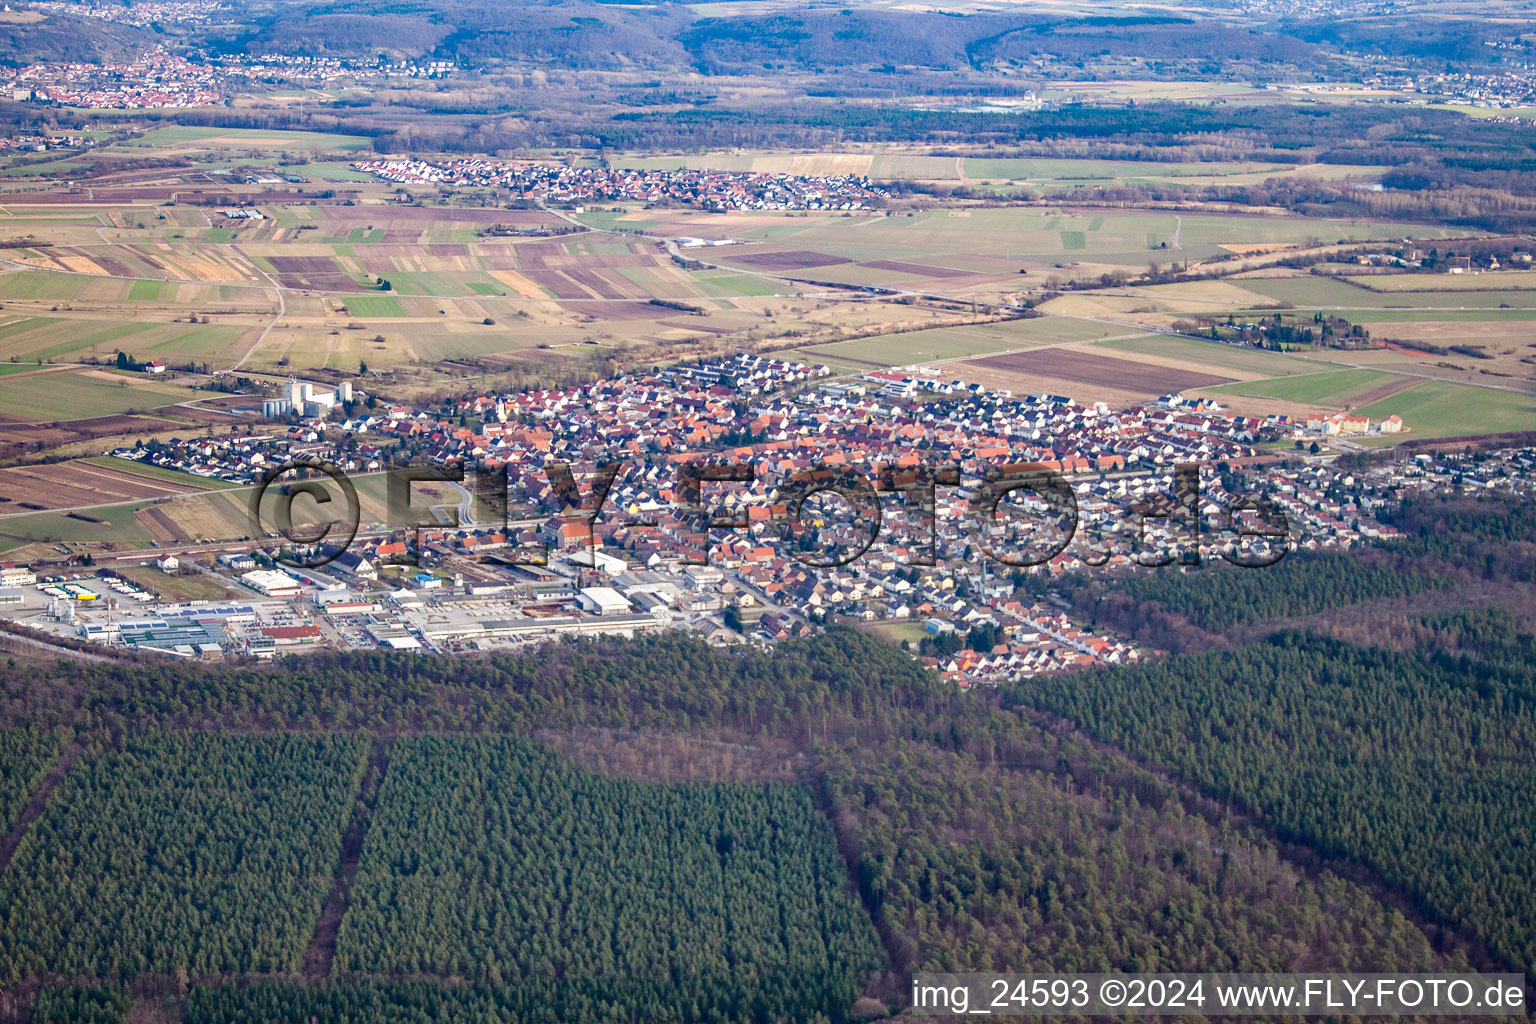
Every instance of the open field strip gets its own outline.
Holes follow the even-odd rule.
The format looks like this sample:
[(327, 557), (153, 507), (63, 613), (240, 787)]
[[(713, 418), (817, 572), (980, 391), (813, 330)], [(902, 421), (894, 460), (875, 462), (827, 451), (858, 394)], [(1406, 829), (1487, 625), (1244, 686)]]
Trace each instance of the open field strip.
[(1256, 381), (1249, 381), (1202, 389), (1213, 394), (1230, 394), (1283, 400), (1321, 406), (1347, 405), (1353, 397), (1368, 393), (1394, 379), (1395, 375), (1380, 371), (1367, 369), (1335, 369)]
[(1154, 336), (1107, 340), (1096, 343), (1097, 347), (1111, 349), (1142, 361), (1194, 368), (1201, 368), (1256, 378), (1273, 378), (1313, 372), (1314, 368), (1284, 354), (1274, 353), (1212, 341), (1198, 341), (1183, 336)]
[(1265, 279), (1245, 279), (1244, 289), (1299, 307), (1343, 310), (1400, 308), (1407, 309), (1497, 310), (1503, 308), (1536, 309), (1536, 290), (1458, 291), (1451, 290), (1400, 292), (1385, 292), (1356, 287), (1330, 278), (1310, 276), (1303, 278)]
[(1502, 271), (1497, 272), (1470, 274), (1395, 274), (1352, 276), (1344, 278), (1352, 285), (1373, 291), (1392, 293), (1536, 290), (1536, 271)]
[(1060, 318), (1039, 318), (966, 326), (940, 327), (806, 347), (797, 350), (807, 356), (843, 360), (868, 369), (942, 361), (1015, 349), (1071, 343), (1105, 337), (1112, 331), (1107, 326)]

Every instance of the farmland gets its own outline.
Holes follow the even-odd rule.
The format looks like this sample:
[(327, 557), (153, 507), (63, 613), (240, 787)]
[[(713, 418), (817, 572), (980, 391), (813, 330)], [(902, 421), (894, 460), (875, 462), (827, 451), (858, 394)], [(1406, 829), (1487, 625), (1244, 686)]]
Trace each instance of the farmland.
[(1280, 354), (1185, 338), (1162, 336), (1156, 337), (1145, 336), (1127, 339), (1112, 339), (1099, 342), (1098, 347), (1121, 352), (1204, 367), (1229, 373), (1259, 377), (1281, 377), (1312, 372), (1312, 368), (1300, 360)]
[(1041, 319), (921, 330), (798, 349), (805, 359), (866, 368), (875, 368), (950, 360), (994, 352), (1081, 341), (1103, 336), (1114, 327), (1064, 318)]
[(1226, 385), (1209, 389), (1214, 393), (1244, 395), (1323, 406), (1347, 405), (1356, 397), (1367, 394), (1396, 378), (1389, 374), (1363, 369), (1336, 369), (1287, 376), (1279, 379)]
[(1359, 408), (1358, 413), (1377, 419), (1394, 414), (1399, 415), (1415, 436), (1428, 438), (1530, 430), (1536, 421), (1536, 395), (1469, 387), (1442, 381), (1426, 381), (1415, 385), (1399, 393)]
[(164, 476), (159, 477), (138, 471), (143, 468), (117, 460), (109, 460), (122, 466), (80, 460), (74, 462), (4, 468), (0, 470), (0, 508), (40, 510), (94, 505), (154, 498), (212, 488), (190, 475), (162, 471)]
[(100, 370), (81, 370), (73, 372), (47, 375), (45, 388), (37, 386), (32, 377), (11, 375), (0, 377), (0, 402), (5, 421), (24, 422), (55, 422), (61, 419), (83, 419), (160, 408), (186, 401), (194, 396), (184, 388), (145, 380), (141, 377)]
[(1109, 402), (1136, 402), (1168, 393), (1226, 382), (1230, 378), (1187, 367), (1173, 367), (1152, 362), (1105, 356), (1088, 346), (1060, 347), (970, 359), (946, 365), (964, 380), (973, 380), (1019, 393), (1047, 392)]
[[(55, 187), (15, 194), (0, 210), (0, 235), (15, 238), (0, 275), (0, 431), (19, 448), (71, 442), (59, 419), (102, 424), (74, 436), (106, 439), (112, 417), (155, 410), (163, 428), (201, 427), (215, 418), (187, 405), (204, 375), (237, 369), (273, 380), (313, 371), (372, 375), (371, 392), (408, 402), (456, 388), (517, 388), (735, 350), (781, 350), (853, 375), (888, 366), (927, 366), (973, 384), (1119, 403), (1142, 401), (1168, 390), (1214, 387), (1238, 409), (1284, 412), (1291, 391), (1244, 388), (1251, 381), (1322, 372), (1309, 353), (1263, 353), (1144, 333), (1168, 328), (1179, 316), (1279, 307), (1350, 309), (1366, 316), (1423, 311), (1403, 340), (1433, 342), (1437, 317), (1485, 314), (1514, 325), (1529, 310), (1522, 274), (1474, 275), (1498, 288), (1477, 290), (1447, 274), (1334, 279), (1263, 268), (1265, 260), (1321, 246), (1411, 235), (1432, 244), (1465, 232), (1385, 221), (1207, 209), (1119, 209), (1054, 202), (905, 202), (864, 210), (713, 211), (632, 203), (576, 211), (505, 202), (494, 190), (397, 188), (348, 167), (365, 143), (357, 136), (293, 134), (310, 165), (279, 188), (221, 172), (273, 156), (285, 132), (161, 125), (111, 147), (124, 156), (158, 151), (207, 169), (212, 177), (103, 184), (88, 194)], [(669, 163), (800, 174), (833, 173), (1050, 191), (1093, 183), (1251, 183), (1268, 177), (1345, 175), (1351, 168), (1234, 161), (1210, 163), (934, 155), (885, 149), (814, 154), (747, 151), (727, 156), (615, 156), (623, 166)], [(116, 539), (124, 544), (246, 533), (238, 497), (201, 496), (139, 507)], [(1483, 371), (1521, 377), (1521, 327), (1489, 337), (1487, 359), (1466, 368), (1431, 367), (1433, 377), (1471, 385)], [(39, 516), (8, 523), (8, 545), (45, 537), (100, 539), (103, 524)], [(1234, 277), (1126, 287), (1098, 282), (1176, 264), (1218, 269), (1261, 268)], [(80, 365), (112, 362), (119, 351), (181, 370), (177, 380), (151, 380)], [(1381, 373), (1422, 372), (1421, 356), (1399, 351), (1329, 357)], [(1295, 412), (1374, 395), (1310, 390)], [(149, 434), (143, 419), (118, 423), (124, 433)], [(1421, 283), (1432, 291), (1384, 291), (1403, 282)], [(1032, 303), (1042, 317), (1007, 319)], [(113, 500), (155, 497), (112, 490)], [(237, 205), (261, 216), (229, 217)]]

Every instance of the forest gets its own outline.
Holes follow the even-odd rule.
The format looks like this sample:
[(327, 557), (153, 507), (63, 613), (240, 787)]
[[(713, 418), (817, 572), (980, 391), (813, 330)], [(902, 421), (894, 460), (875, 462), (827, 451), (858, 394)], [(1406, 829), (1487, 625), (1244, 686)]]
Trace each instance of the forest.
[(56, 761), (60, 746), (60, 735), (56, 732), (19, 728), (0, 730), (0, 835), (7, 833), (14, 827), (43, 777)]
[[(1260, 569), (1233, 568), (1218, 562), (1188, 570), (1106, 576), (1075, 573), (1058, 582), (1078, 614), (1169, 651), (1198, 652), (1260, 639), (1276, 628), (1314, 619), (1332, 621), (1331, 611), (1388, 603), (1446, 609), (1465, 605), (1467, 591), (1536, 583), (1536, 526), (1518, 501), (1500, 497), (1449, 495), (1437, 497), (1409, 497), (1382, 516), (1400, 535), (1354, 551), (1293, 551), (1277, 564)], [(1377, 633), (1422, 633), (1412, 618), (1399, 615), (1379, 619)]]
[(176, 976), (297, 969), (325, 895), (368, 745), (355, 736), (287, 734), (253, 736), (147, 732), (77, 761), (24, 839), (0, 881), (0, 986), (43, 974), (118, 979), (152, 972)]
[(1164, 766), (1211, 793), (1274, 825), (1281, 838), (1367, 865), (1429, 915), (1480, 936), (1494, 952), (1530, 972), (1536, 964), (1536, 877), (1536, 778), (1529, 755), (1536, 742), (1536, 639), (1503, 610), (1436, 615), (1428, 623), (1434, 643), (1409, 651), (1357, 646), (1315, 633), (1282, 632), (1238, 650), (1170, 658), (1129, 668), (1039, 678), (1010, 688), (1007, 702), (1051, 712), (1148, 763)]
[(829, 829), (803, 787), (774, 784), (659, 785), (578, 772), (566, 757), (512, 736), (471, 740), (424, 736), (395, 744), (339, 940), (339, 973), (456, 975), (495, 983), (558, 978), (658, 978), (710, 988), (766, 972), (805, 978), (817, 991), (805, 997), (784, 989), (762, 995), (786, 1000), (779, 1012), (796, 1015), (837, 1001), (825, 989), (842, 990), (845, 1004), (883, 959), (875, 935), (851, 893)]
[(1188, 570), (1136, 574), (1115, 580), (1110, 593), (1098, 595), (1098, 606), (1075, 602), (1081, 609), (1112, 622), (1152, 613), (1147, 604), (1183, 616), (1204, 630), (1219, 631), (1250, 622), (1307, 616), (1326, 609), (1415, 594), (1426, 590), (1450, 588), (1452, 581), (1441, 575), (1403, 566), (1381, 552), (1365, 556), (1335, 551), (1293, 552), (1274, 565), (1254, 569), (1232, 568), (1220, 562)]

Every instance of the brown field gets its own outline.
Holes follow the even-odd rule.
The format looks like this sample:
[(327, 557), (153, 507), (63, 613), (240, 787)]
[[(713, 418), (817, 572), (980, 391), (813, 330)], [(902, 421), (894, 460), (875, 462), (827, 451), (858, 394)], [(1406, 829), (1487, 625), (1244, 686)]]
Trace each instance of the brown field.
[(589, 292), (561, 271), (524, 269), (522, 275), (560, 299), (586, 299), (592, 297)]
[(123, 415), (99, 417), (60, 424), (5, 423), (5, 416), (0, 415), (0, 446), (38, 443), (53, 447), (81, 440), (131, 433), (147, 434), (176, 428), (182, 424), (169, 420)]
[(135, 518), (145, 529), (152, 539), (162, 544), (179, 543), (185, 539), (181, 531), (160, 506), (152, 506), (135, 511)]
[(622, 302), (572, 301), (561, 303), (561, 308), (581, 316), (590, 316), (600, 320), (619, 321), (630, 321), (653, 320), (661, 316), (671, 315), (672, 311), (642, 302)]
[(610, 299), (626, 298), (626, 296), (617, 292), (611, 284), (592, 270), (574, 269), (569, 269), (564, 272), (566, 276), (597, 294), (599, 298)]
[(972, 276), (970, 272), (956, 269), (921, 265), (891, 260), (879, 260), (861, 263), (858, 266), (872, 269), (917, 275), (932, 278), (950, 278)]
[(1055, 348), (991, 356), (967, 361), (962, 365), (1091, 385), (1112, 381), (1131, 393), (1154, 395), (1233, 382), (1233, 378), (1109, 357), (1066, 348)]
[(766, 270), (796, 270), (844, 264), (852, 262), (844, 258), (818, 252), (803, 250), (786, 250), (774, 252), (764, 252), (731, 257), (730, 261)]
[(1349, 406), (1358, 408), (1389, 397), (1414, 386), (1421, 382), (1416, 378), (1403, 377), (1386, 382), (1373, 389), (1359, 395), (1351, 396)]
[(1082, 384), (1019, 370), (1007, 370), (984, 366), (975, 361), (956, 361), (939, 364), (948, 375), (970, 383), (980, 384), (991, 390), (1005, 390), (1017, 395), (1042, 393), (1065, 395), (1081, 403), (1104, 402), (1113, 407), (1127, 407), (1145, 401), (1150, 395), (1105, 384)]
[(268, 256), (267, 261), (275, 269), (283, 273), (335, 273), (341, 270), (333, 258), (320, 256)]
[(22, 505), (30, 510), (64, 508), (153, 498), (196, 491), (200, 488), (79, 461), (0, 469), (0, 497), (11, 499), (9, 505)]

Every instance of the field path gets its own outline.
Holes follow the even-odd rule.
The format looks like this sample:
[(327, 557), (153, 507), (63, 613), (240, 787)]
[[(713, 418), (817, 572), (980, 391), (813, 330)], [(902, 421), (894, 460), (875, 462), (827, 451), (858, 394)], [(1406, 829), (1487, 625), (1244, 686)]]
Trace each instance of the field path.
[(252, 260), (250, 264), (270, 282), (276, 294), (278, 305), (278, 309), (272, 320), (268, 323), (256, 340), (230, 369), (235, 370), (241, 369), (250, 358), (254, 352), (262, 346), (271, 331), (286, 313), (286, 302), (283, 287), (275, 280), (261, 267)]
[(1176, 228), (1171, 241), (1171, 249), (1176, 250), (1182, 250), (1181, 240), (1180, 242), (1182, 227), (1182, 215), (1176, 215)]
[(964, 165), (964, 157), (956, 156), (955, 163), (956, 176), (962, 184), (970, 180), (967, 176)]

